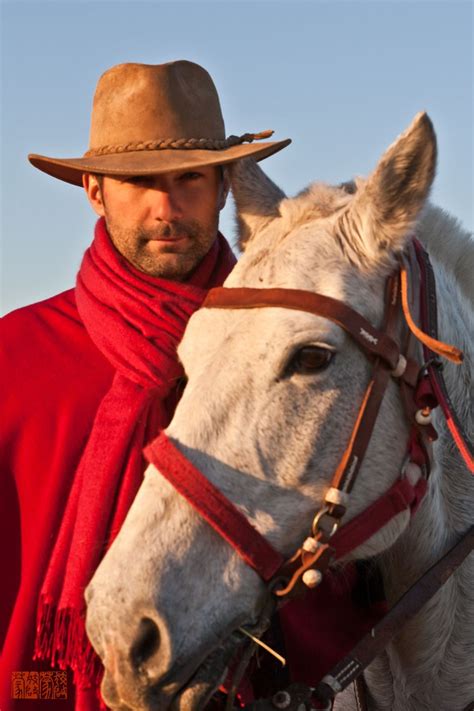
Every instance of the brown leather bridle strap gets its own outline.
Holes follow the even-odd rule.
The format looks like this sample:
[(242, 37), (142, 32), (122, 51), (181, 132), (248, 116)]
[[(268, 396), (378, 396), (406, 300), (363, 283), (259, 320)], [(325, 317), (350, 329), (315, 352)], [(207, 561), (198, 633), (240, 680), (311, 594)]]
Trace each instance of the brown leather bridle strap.
[[(433, 357), (437, 350), (432, 350), (429, 343), (423, 342), (423, 349), (425, 362), (429, 363), (427, 370), (436, 396), (445, 416), (447, 426), (457, 446), (462, 457), (470, 472), (474, 474), (474, 444), (465, 431), (452, 403), (439, 367), (439, 362)], [(438, 344), (437, 307), (435, 277), (428, 254), (419, 241), (414, 240), (413, 245), (425, 288), (421, 290), (421, 324), (434, 342)], [(407, 269), (410, 270), (410, 264), (406, 264)], [(457, 349), (455, 355), (460, 354)]]
[(379, 410), (390, 376), (390, 371), (378, 360), (374, 366), (371, 380), (365, 394), (347, 447), (333, 477), (331, 487), (336, 488), (348, 494), (352, 489), (361, 465), (373, 431)]
[(301, 311), (326, 318), (337, 324), (353, 337), (356, 342), (367, 352), (383, 359), (390, 369), (395, 370), (399, 362), (400, 350), (396, 342), (386, 334), (376, 328), (359, 313), (342, 302), (324, 295), (302, 290), (279, 288), (235, 288), (219, 287), (210, 290), (201, 308), (248, 309), (268, 307), (279, 307)]
[[(371, 380), (367, 389), (362, 403), (347, 447), (333, 476), (331, 487), (349, 494), (353, 487), (370, 441), (381, 404), (390, 378), (391, 372), (381, 360), (377, 359), (374, 365)], [(387, 281), (385, 298), (384, 335), (388, 340), (394, 342), (392, 338), (395, 334), (398, 312), (398, 275), (393, 275)], [(345, 510), (340, 512), (343, 516)]]
[[(357, 416), (349, 442), (334, 474), (329, 488), (330, 496), (326, 495), (326, 506), (318, 512), (313, 523), (314, 551), (309, 551), (302, 547), (287, 561), (282, 571), (288, 582), (274, 593), (279, 597), (283, 598), (301, 586), (301, 580), (310, 569), (322, 576), (333, 559), (337, 557), (337, 549), (334, 543), (337, 539), (338, 534), (334, 535), (346, 511), (349, 496), (362, 464), (370, 441), (381, 404), (392, 372), (381, 358), (376, 358), (373, 366), (371, 378)], [(399, 285), (398, 274), (393, 274), (387, 281), (386, 287), (383, 332), (391, 340), (395, 334), (398, 322), (399, 308)], [(393, 510), (390, 499), (383, 497), (383, 502), (378, 500), (374, 503), (378, 528), (374, 530), (371, 526), (371, 518), (364, 515), (362, 528), (358, 520), (357, 527), (357, 540), (359, 544), (365, 541), (389, 520)], [(347, 541), (341, 545), (347, 549)]]
[(401, 629), (407, 620), (413, 617), (442, 586), (462, 563), (473, 549), (474, 545), (474, 525), (463, 536), (460, 540), (411, 587), (389, 611), (354, 648), (351, 653), (342, 659), (320, 683), (316, 688), (316, 698), (326, 701), (331, 699), (350, 685), (385, 648)]

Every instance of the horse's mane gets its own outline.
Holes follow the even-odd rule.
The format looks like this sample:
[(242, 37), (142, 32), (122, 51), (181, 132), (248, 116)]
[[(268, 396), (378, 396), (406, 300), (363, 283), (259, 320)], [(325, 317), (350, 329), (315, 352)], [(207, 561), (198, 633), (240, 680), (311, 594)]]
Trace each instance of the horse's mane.
[(442, 209), (429, 203), (423, 212), (416, 229), (417, 235), (432, 255), (447, 271), (452, 273), (455, 280), (459, 285), (462, 291), (472, 304), (474, 300), (474, 240), (471, 234), (462, 227), (458, 220), (450, 215)]

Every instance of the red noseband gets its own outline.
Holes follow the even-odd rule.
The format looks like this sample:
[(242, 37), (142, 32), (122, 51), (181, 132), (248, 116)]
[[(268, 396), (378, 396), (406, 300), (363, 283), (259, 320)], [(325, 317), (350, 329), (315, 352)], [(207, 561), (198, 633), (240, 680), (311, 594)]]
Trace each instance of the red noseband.
[(227, 542), (231, 544), (246, 563), (260, 574), (264, 581), (269, 581), (282, 566), (284, 559), (256, 530), (234, 504), (217, 489), (167, 437), (163, 432), (154, 442), (145, 449), (145, 456), (175, 488)]

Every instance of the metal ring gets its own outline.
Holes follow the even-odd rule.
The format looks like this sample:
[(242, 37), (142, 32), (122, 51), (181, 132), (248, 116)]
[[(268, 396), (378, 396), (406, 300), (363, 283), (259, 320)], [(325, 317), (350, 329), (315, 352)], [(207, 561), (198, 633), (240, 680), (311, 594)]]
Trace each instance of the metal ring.
[(439, 356), (435, 355), (420, 365), (417, 378), (417, 384), (419, 383), (420, 379), (426, 375), (428, 370), (430, 366), (439, 370), (442, 371), (444, 367), (444, 363)]
[(318, 529), (319, 520), (320, 520), (322, 516), (329, 513), (329, 511), (328, 507), (324, 507), (318, 511), (314, 517), (311, 528), (313, 536), (315, 535)]
[[(312, 532), (314, 536), (319, 529), (318, 526), (321, 519), (326, 514), (330, 516), (329, 509), (328, 507), (323, 507), (315, 516), (313, 520), (312, 527)], [(333, 525), (332, 529), (328, 536), (330, 538), (335, 534), (338, 529), (340, 522), (336, 520)]]

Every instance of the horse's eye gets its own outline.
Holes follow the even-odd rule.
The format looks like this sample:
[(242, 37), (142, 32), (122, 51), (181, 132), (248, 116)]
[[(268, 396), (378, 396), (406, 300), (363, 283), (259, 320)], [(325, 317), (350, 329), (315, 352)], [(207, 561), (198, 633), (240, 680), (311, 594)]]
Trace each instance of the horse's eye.
[(291, 374), (295, 373), (304, 374), (311, 374), (325, 369), (330, 363), (335, 353), (328, 349), (316, 346), (304, 346), (297, 351), (292, 357), (289, 363), (287, 371)]

